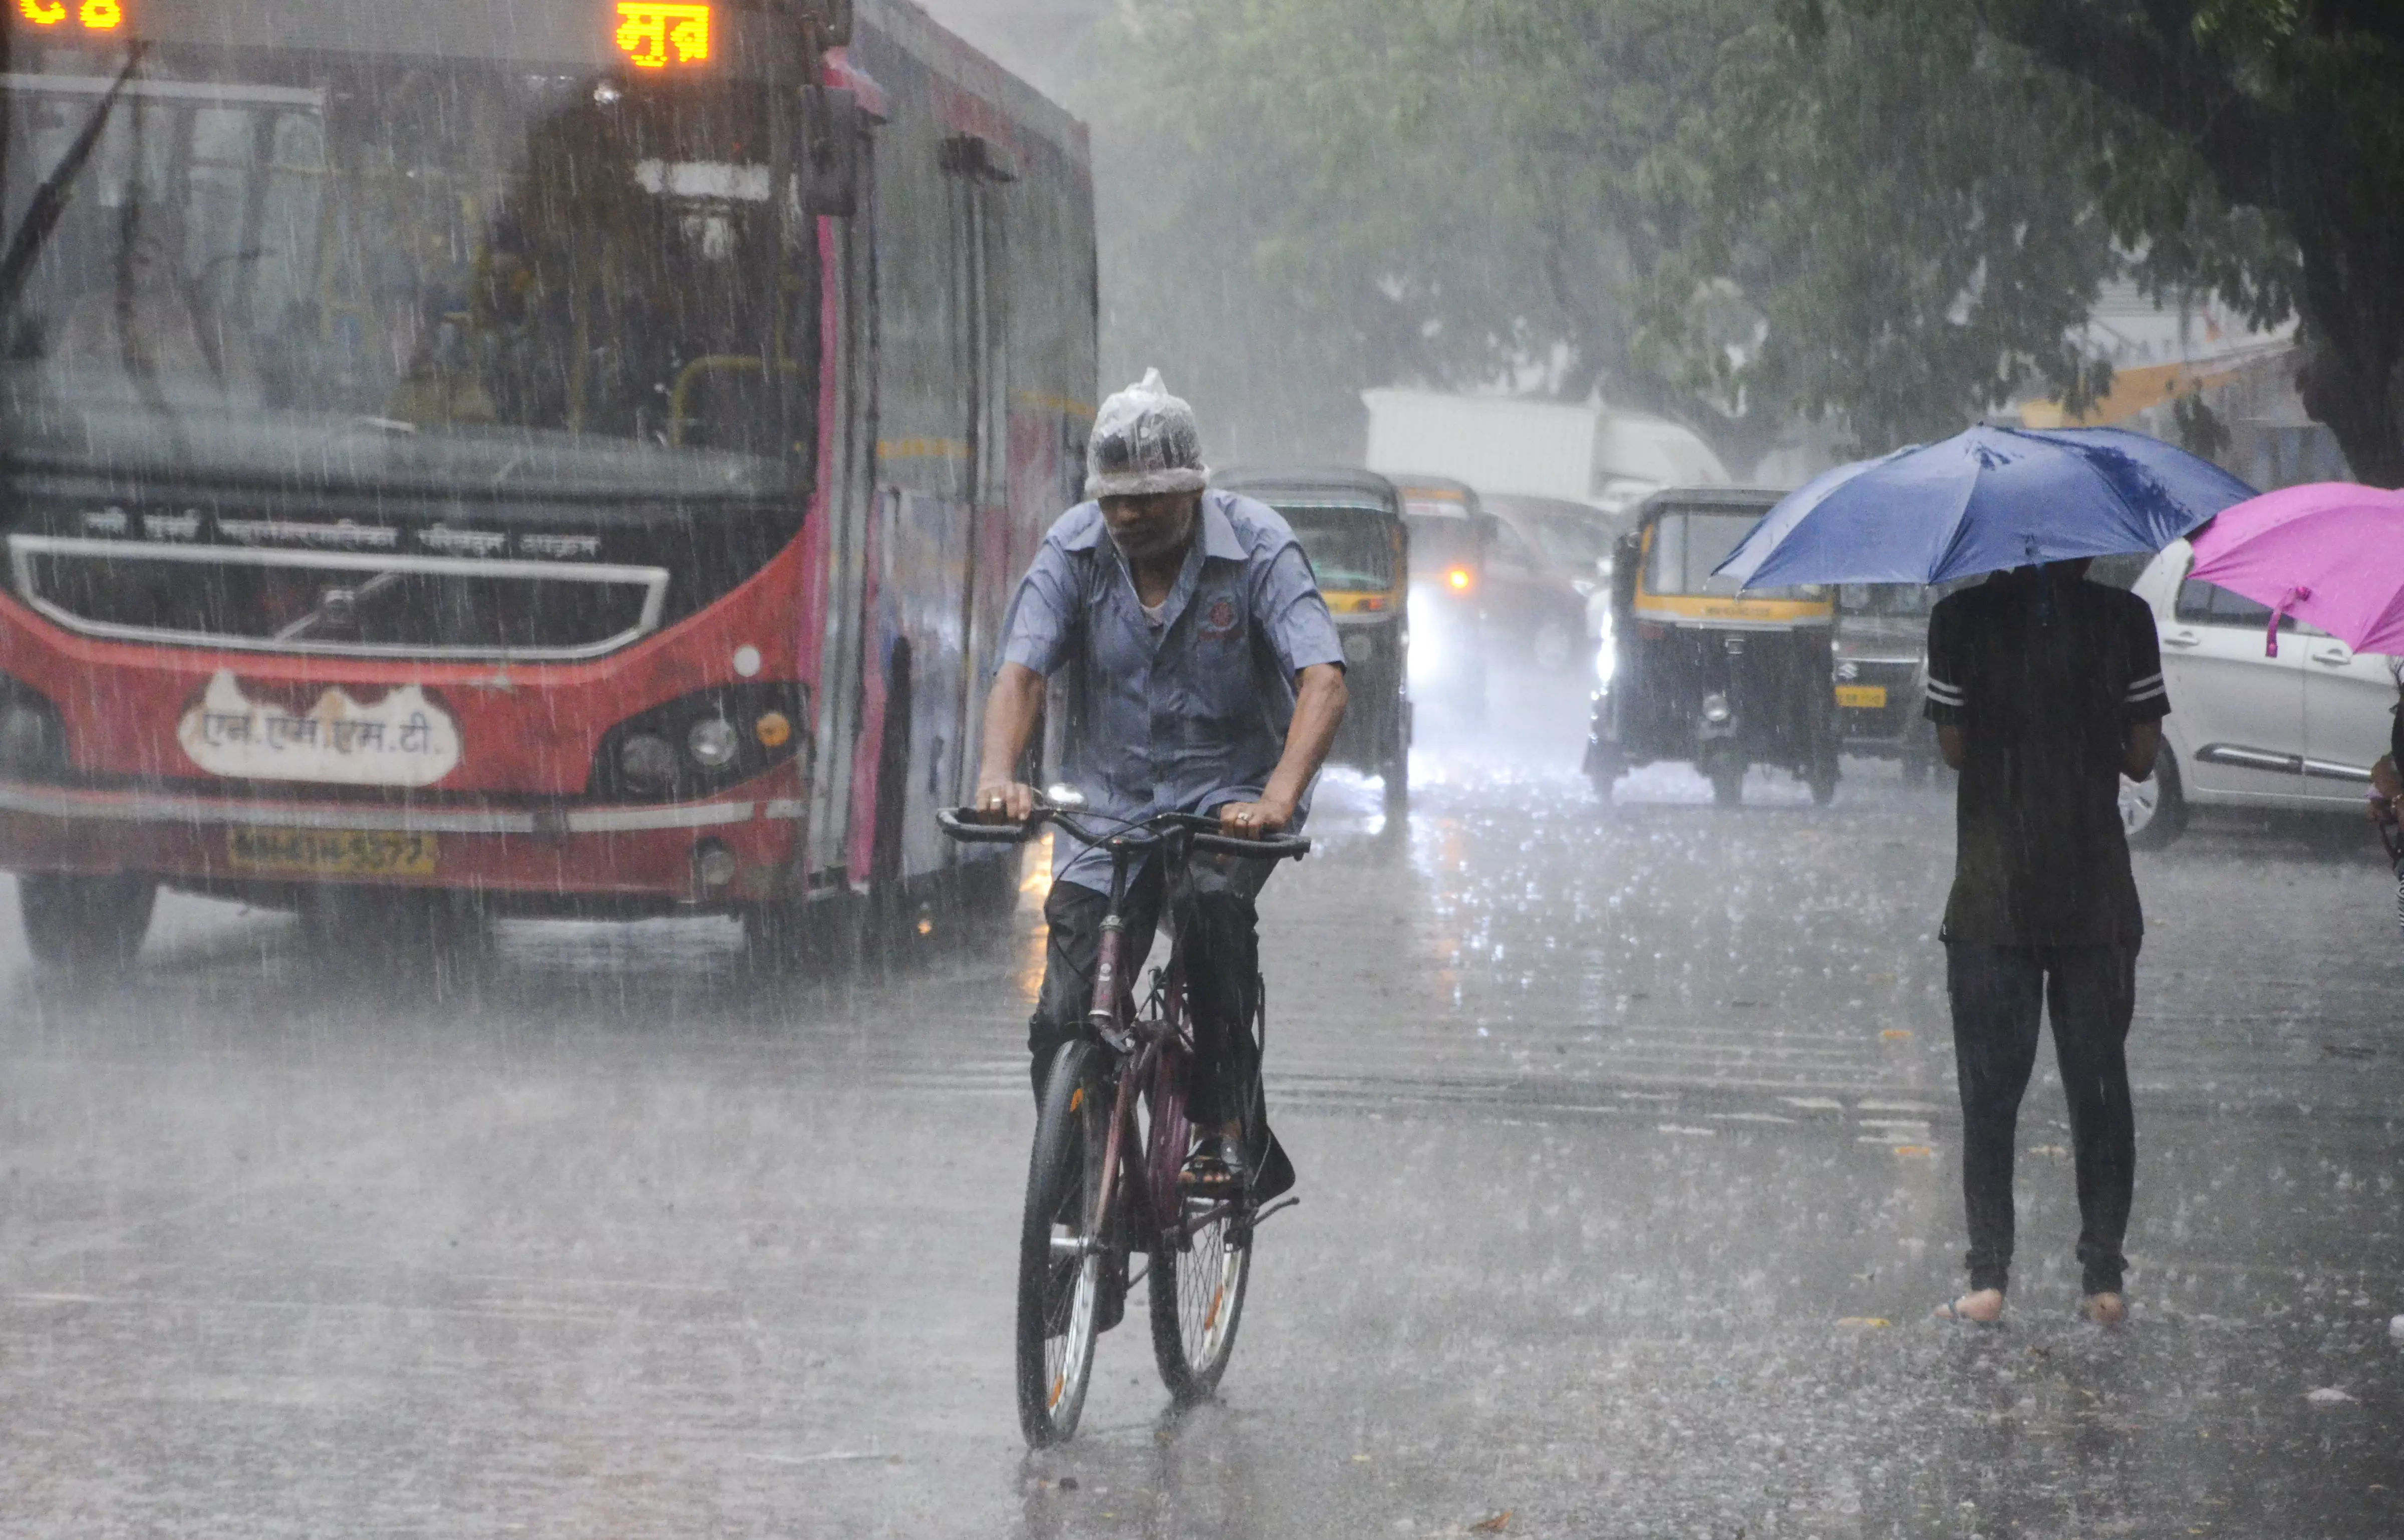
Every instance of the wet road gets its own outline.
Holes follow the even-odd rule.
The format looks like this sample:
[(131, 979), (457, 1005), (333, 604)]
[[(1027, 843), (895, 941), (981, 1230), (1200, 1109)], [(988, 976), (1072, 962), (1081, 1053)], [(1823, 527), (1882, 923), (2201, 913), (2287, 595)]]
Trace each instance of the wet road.
[(1968, 1334), (1923, 1319), (1958, 1281), (1957, 1127), (1935, 922), (1950, 869), (1950, 803), (1861, 765), (1831, 810), (1764, 777), (1740, 813), (1712, 810), (1702, 781), (1652, 773), (1606, 811), (1573, 776), (1575, 693), (1525, 691), (1522, 727), (1423, 757), (1408, 826), (1384, 824), (1373, 788), (1337, 782), (1321, 796), (1322, 851), (1267, 889), (1273, 1096), (1307, 1201), (1265, 1228), (1236, 1360), (1219, 1404), (1171, 1420), (1139, 1325), (1106, 1337), (1083, 1434), (1069, 1449), (1025, 1456), (1009, 1400), (1009, 1280), (1029, 1113), (1020, 1039), (1037, 954), (1029, 924), (964, 952), (941, 933), (892, 970), (771, 987), (744, 979), (724, 924), (505, 925), (486, 955), (446, 962), (307, 942), (290, 919), (171, 900), (140, 965), (116, 991), (72, 999), (31, 987), (9, 916), (0, 1018), (0, 1532), (11, 1535), (1433, 1535), (1490, 1520), (1527, 1535), (2391, 1535), (2404, 1533), (2404, 1357), (2386, 1326), (2403, 1309), (2403, 965), (2384, 867), (2305, 827), (2207, 826), (2138, 867), (2151, 921), (2132, 1051), (2142, 1139), (2131, 1329), (2109, 1337), (2073, 1322), (2075, 1214), (2058, 1085), (2042, 1077), (2022, 1117), (2021, 1255), (2008, 1330)]

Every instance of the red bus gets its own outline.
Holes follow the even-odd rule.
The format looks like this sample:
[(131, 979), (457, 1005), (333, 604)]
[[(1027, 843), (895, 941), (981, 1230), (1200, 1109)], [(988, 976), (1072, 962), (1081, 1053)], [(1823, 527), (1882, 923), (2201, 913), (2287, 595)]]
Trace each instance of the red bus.
[(1088, 147), (1081, 124), (897, 0), (7, 0), (0, 208), (0, 865), (17, 872), (30, 947), (53, 966), (131, 956), (160, 886), (295, 908), (342, 893), (539, 914), (739, 913), (769, 931), (816, 900), (952, 885), (1006, 895), (1013, 873), (959, 867), (930, 817), (973, 773), (979, 683), (1012, 584), (1050, 517), (1077, 497), (1095, 379), (1096, 285)]

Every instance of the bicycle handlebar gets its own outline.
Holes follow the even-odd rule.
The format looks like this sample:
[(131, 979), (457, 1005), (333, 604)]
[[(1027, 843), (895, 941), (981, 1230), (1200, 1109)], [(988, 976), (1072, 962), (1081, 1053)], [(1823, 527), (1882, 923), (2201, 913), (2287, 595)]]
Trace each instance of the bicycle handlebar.
[(1302, 858), (1311, 848), (1311, 841), (1304, 836), (1272, 835), (1255, 838), (1234, 837), (1196, 831), (1191, 835), (1194, 848), (1249, 859), (1282, 860)]
[(993, 823), (979, 821), (961, 816), (972, 810), (965, 808), (938, 808), (936, 814), (939, 826), (947, 836), (959, 843), (1020, 844), (1031, 838), (1042, 821), (1041, 814), (1023, 824), (1013, 822)]
[(936, 818), (944, 834), (960, 843), (1017, 844), (1030, 840), (1046, 821), (1056, 823), (1085, 843), (1097, 845), (1135, 836), (1135, 843), (1155, 843), (1168, 828), (1181, 828), (1189, 833), (1193, 848), (1251, 860), (1299, 859), (1310, 851), (1311, 840), (1294, 834), (1239, 839), (1220, 833), (1217, 819), (1181, 813), (1163, 814), (1131, 823), (1115, 834), (1097, 834), (1078, 823), (1075, 813), (1041, 805), (1025, 823), (983, 821), (972, 808), (938, 808)]

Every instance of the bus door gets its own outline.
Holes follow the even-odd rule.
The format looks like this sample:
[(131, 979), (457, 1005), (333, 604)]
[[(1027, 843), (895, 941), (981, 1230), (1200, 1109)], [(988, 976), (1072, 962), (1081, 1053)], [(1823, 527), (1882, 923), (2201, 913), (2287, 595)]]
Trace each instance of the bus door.
[[(1009, 478), (1009, 381), (1007, 377), (1007, 253), (1004, 202), (1007, 185), (1017, 178), (1013, 161), (1007, 152), (988, 139), (964, 133), (947, 140), (943, 163), (951, 185), (959, 323), (957, 337), (970, 428), (967, 476), (971, 512), (971, 567), (961, 598), (965, 657), (957, 779), (963, 802), (972, 791), (980, 759), (984, 698), (1001, 639), (1000, 630), (1018, 573), (1013, 568)], [(960, 848), (946, 842), (947, 854), (957, 860)]]
[(871, 534), (871, 665), (852, 810), (852, 875), (905, 878), (948, 867), (957, 858), (933, 819), (934, 809), (964, 800), (976, 767), (979, 695), (1013, 577), (1006, 561), (1004, 389), (995, 198), (999, 156), (972, 136), (908, 137), (890, 130), (880, 141), (877, 207), (878, 497)]

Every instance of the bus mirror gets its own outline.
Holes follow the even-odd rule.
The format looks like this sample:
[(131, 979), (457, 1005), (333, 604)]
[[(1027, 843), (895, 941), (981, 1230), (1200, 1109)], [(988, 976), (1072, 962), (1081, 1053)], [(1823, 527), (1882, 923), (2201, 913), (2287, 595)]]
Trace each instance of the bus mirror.
[(806, 214), (849, 218), (856, 213), (864, 156), (866, 119), (855, 91), (813, 86), (804, 91), (804, 145), (803, 203)]
[(854, 7), (851, 0), (798, 0), (795, 8), (804, 26), (814, 27), (819, 46), (829, 48), (847, 46), (851, 39)]

